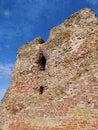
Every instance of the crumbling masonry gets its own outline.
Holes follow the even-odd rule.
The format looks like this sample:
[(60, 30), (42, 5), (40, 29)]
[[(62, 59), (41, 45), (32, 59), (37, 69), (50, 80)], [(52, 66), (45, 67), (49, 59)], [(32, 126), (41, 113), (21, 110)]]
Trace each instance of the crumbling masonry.
[(0, 109), (0, 127), (3, 130), (98, 130), (98, 20), (95, 15), (95, 14), (91, 9), (85, 8), (74, 14), (58, 26), (53, 28), (50, 32), (49, 39), (45, 42), (39, 37), (32, 41), (19, 48), (17, 55), (16, 63), (13, 70), (11, 83), (2, 101)]

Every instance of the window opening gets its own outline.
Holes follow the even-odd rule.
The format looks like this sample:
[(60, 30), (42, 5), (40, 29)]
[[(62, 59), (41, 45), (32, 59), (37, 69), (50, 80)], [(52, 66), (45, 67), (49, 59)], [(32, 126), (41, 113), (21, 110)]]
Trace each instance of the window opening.
[(40, 70), (43, 71), (45, 70), (46, 62), (46, 58), (43, 56), (41, 56), (38, 62), (39, 64)]
[(42, 93), (43, 95), (44, 87), (42, 86), (40, 86), (40, 91), (39, 89), (41, 95)]

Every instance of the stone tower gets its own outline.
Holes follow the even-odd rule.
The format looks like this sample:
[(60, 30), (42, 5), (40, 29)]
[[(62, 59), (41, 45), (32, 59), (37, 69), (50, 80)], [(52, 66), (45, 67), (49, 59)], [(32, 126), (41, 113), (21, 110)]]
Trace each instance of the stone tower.
[(98, 128), (98, 20), (95, 15), (95, 14), (91, 9), (85, 8), (74, 14), (58, 26), (53, 28), (50, 32), (49, 38), (45, 43), (41, 37), (36, 38), (32, 41), (27, 43), (21, 47), (18, 50), (16, 63), (13, 70), (11, 83), (2, 101), (0, 109), (0, 127), (3, 130), (97, 130)]

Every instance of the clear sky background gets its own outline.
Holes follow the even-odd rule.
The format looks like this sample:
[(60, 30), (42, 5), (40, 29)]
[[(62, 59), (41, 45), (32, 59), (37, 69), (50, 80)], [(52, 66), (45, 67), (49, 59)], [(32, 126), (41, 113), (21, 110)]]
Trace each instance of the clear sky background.
[(9, 86), (11, 78), (11, 74), (13, 66), (15, 63), (16, 59), (16, 55), (18, 48), (27, 42), (32, 40), (37, 37), (40, 36), (46, 41), (49, 35), (49, 32), (51, 28), (60, 24), (72, 14), (81, 9), (86, 7), (91, 8), (94, 10), (98, 17), (98, 0), (0, 0), (0, 100), (1, 100), (5, 92)]

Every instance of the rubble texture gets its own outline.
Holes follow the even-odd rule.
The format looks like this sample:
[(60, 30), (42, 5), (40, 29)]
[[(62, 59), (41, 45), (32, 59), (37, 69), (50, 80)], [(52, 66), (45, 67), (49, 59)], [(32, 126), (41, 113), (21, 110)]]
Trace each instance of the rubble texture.
[(39, 37), (32, 41), (27, 43), (21, 47), (18, 50), (16, 63), (13, 70), (11, 83), (2, 101), (0, 108), (0, 128), (3, 130), (97, 130), (98, 128), (98, 20), (94, 13), (91, 9), (85, 8), (76, 13), (71, 16), (61, 24), (50, 31), (50, 35), (48, 40), (44, 43), (43, 38)]

